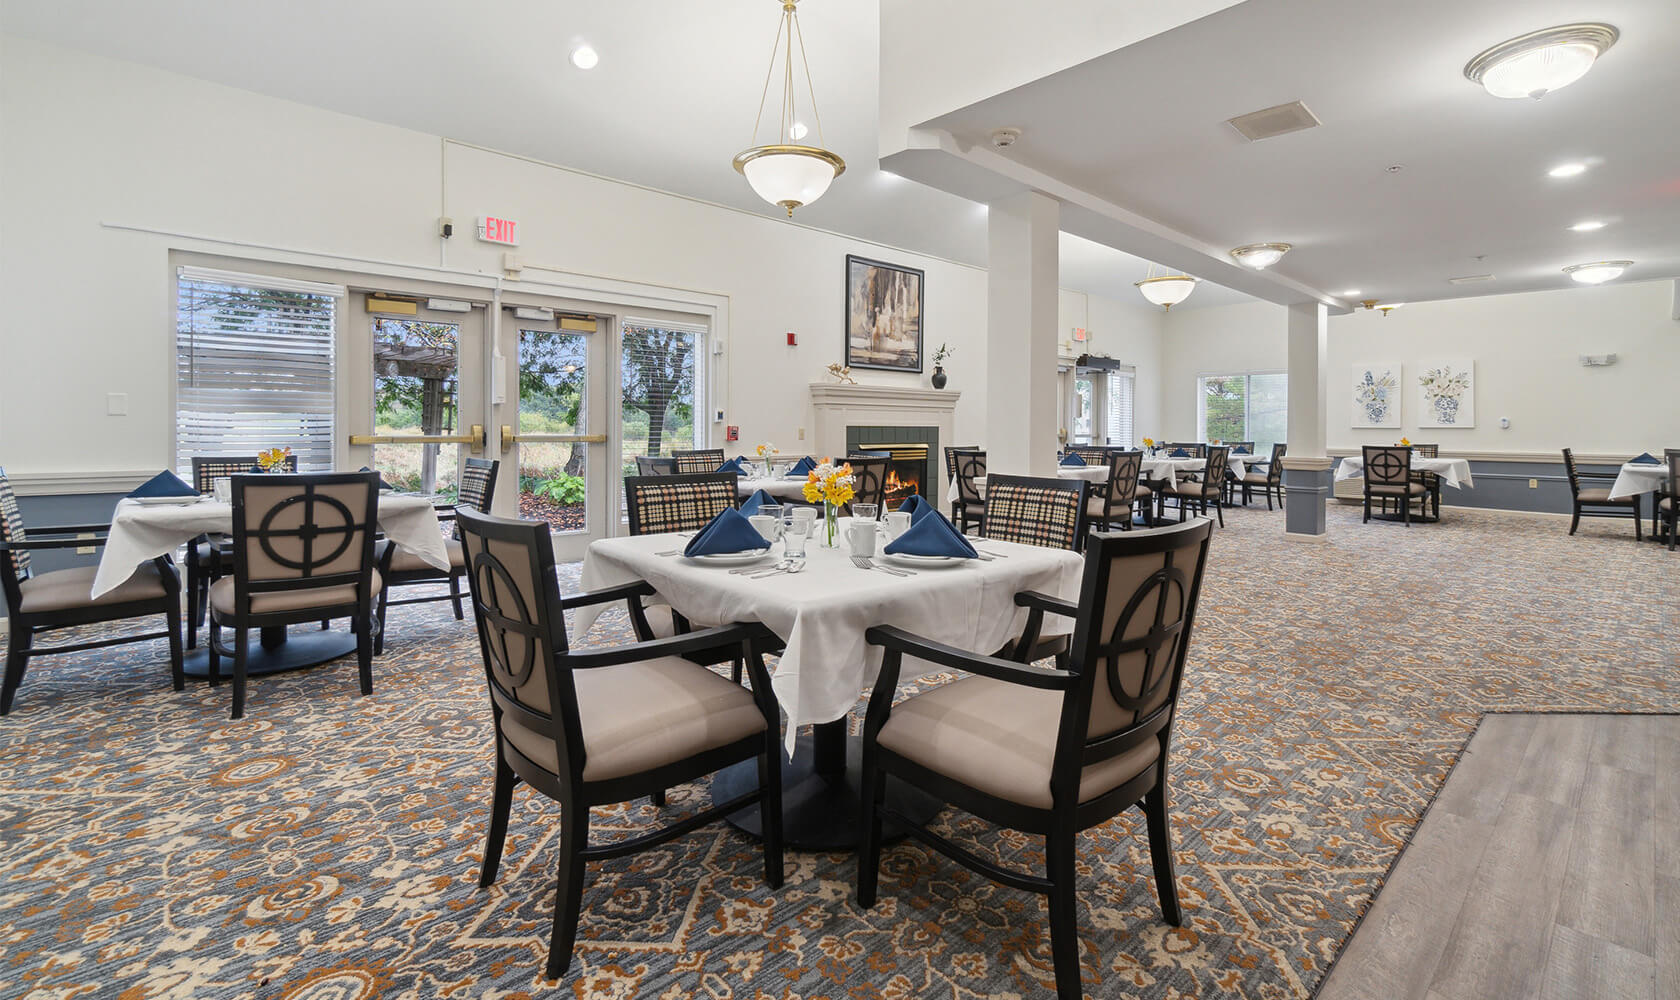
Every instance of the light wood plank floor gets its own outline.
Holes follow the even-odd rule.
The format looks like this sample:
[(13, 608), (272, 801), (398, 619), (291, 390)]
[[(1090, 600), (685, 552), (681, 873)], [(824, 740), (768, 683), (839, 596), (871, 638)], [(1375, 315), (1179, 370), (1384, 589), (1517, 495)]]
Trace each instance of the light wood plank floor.
[(1588, 1000), (1654, 1000), (1680, 997), (1680, 716), (1548, 715), (1487, 715), (1322, 989), (1317, 1000)]

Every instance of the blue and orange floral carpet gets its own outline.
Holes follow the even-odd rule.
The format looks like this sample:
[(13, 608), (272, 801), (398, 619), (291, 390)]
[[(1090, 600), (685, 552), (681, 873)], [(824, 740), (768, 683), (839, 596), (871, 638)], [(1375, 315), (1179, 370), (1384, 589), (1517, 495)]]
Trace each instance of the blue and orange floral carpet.
[[(517, 793), (506, 858), (494, 889), (476, 888), (491, 773), (490, 722), (473, 633), (441, 604), (396, 609), (372, 697), (359, 697), (351, 664), (254, 681), (247, 718), (229, 722), (227, 688), (171, 691), (161, 643), (37, 661), (0, 729), (0, 997), (513, 998), (524, 996), (778, 998), (1048, 996), (1052, 977), (1041, 899), (991, 884), (911, 843), (887, 850), (878, 907), (861, 912), (853, 900), (854, 863), (849, 855), (791, 853), (785, 887), (766, 890), (755, 844), (727, 827), (711, 827), (641, 856), (591, 866), (573, 974), (558, 984), (539, 979), (552, 915), (557, 806), (525, 789)], [(1442, 525), (1359, 524), (1356, 512), (1333, 506), (1328, 543), (1285, 542), (1281, 514), (1238, 510), (1217, 534), (1174, 745), (1172, 785), (1177, 871), (1187, 922), (1178, 930), (1161, 922), (1139, 813), (1082, 835), (1079, 921), (1089, 996), (1286, 998), (1310, 996), (1485, 711), (1672, 711), (1680, 707), (1676, 670), (1680, 561), (1658, 546), (1634, 544), (1626, 522), (1591, 522), (1573, 539), (1559, 520), (1452, 510)], [(1030, 865), (1039, 846), (948, 813), (942, 821), (983, 850)], [(596, 837), (622, 836), (655, 820), (647, 803), (596, 812)], [(706, 790), (674, 789), (668, 812), (698, 806)], [(590, 641), (623, 641), (622, 619), (605, 623)]]

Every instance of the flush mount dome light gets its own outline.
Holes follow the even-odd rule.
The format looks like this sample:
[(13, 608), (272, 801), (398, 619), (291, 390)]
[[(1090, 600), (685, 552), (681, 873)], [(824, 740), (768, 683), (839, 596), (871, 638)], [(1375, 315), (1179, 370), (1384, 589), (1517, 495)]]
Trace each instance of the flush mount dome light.
[(1240, 246), (1228, 252), (1239, 263), (1256, 270), (1265, 269), (1280, 260), (1292, 247), (1290, 243), (1271, 242)]
[(1610, 281), (1620, 276), (1634, 262), (1626, 260), (1604, 261), (1573, 265), (1562, 269), (1576, 282), (1595, 285)]
[(579, 69), (588, 70), (593, 68), (599, 63), (599, 56), (594, 48), (586, 44), (575, 47), (570, 56), (571, 62)]
[(1495, 97), (1515, 99), (1527, 97), (1537, 99), (1578, 80), (1590, 70), (1597, 58), (1612, 46), (1618, 38), (1618, 29), (1603, 23), (1578, 23), (1544, 29), (1503, 42), (1477, 55), (1464, 68), (1466, 78), (1481, 85)]

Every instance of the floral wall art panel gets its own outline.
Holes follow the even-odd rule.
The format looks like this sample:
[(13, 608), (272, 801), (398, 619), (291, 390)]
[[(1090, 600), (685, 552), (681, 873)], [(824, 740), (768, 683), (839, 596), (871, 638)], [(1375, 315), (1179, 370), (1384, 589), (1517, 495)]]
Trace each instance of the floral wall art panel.
[(1418, 387), (1419, 410), (1416, 423), (1419, 428), (1472, 428), (1475, 420), (1475, 393), (1474, 360), (1434, 360), (1420, 364), (1415, 380)]
[(1402, 426), (1401, 376), (1402, 368), (1400, 362), (1365, 362), (1353, 364), (1352, 375), (1351, 425), (1355, 428), (1398, 428)]

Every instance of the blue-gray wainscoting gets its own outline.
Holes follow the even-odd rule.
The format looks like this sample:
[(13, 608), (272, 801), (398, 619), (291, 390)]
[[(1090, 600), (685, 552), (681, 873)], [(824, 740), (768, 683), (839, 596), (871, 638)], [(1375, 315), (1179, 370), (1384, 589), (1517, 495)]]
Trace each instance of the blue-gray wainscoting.
[[(1442, 488), (1442, 505), (1534, 512), (1569, 514), (1572, 509), (1571, 495), (1565, 469), (1560, 458), (1555, 462), (1523, 462), (1470, 460), (1474, 487), (1469, 489)], [(1579, 466), (1581, 472), (1603, 473), (1614, 476), (1620, 465), (1583, 464)], [(1529, 479), (1539, 480), (1536, 488), (1529, 488)], [(1647, 500), (1642, 510), (1649, 517)], [(1592, 485), (1609, 485), (1606, 480)]]

